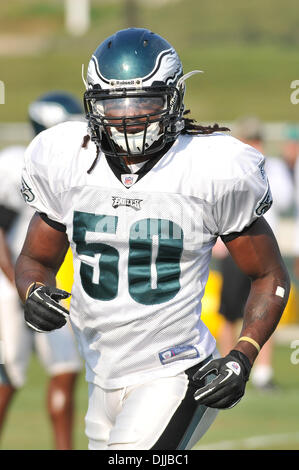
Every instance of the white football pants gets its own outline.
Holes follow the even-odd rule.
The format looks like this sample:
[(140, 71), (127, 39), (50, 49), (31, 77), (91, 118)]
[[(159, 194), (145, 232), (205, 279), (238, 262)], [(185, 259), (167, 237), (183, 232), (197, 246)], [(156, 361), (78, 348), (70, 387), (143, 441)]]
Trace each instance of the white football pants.
[[(208, 429), (216, 417), (218, 410), (197, 405), (190, 393), (186, 399), (189, 382), (187, 374), (184, 372), (176, 376), (157, 379), (147, 383), (114, 390), (105, 390), (94, 384), (89, 384), (89, 405), (85, 420), (86, 424), (86, 434), (89, 440), (89, 450), (144, 450), (151, 449), (161, 436), (167, 434), (167, 428), (170, 422), (171, 430), (170, 434), (177, 431), (185, 437), (179, 439), (182, 443), (175, 448), (186, 449), (191, 449)], [(190, 403), (194, 410), (192, 417), (182, 431), (180, 425), (180, 416), (184, 415), (184, 405), (190, 410)]]

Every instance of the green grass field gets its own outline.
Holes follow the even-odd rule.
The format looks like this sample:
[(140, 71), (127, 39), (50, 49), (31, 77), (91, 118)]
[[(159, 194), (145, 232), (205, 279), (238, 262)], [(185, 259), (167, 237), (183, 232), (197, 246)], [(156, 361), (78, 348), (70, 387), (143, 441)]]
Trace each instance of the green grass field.
[[(136, 22), (138, 26), (146, 27), (167, 38), (179, 52), (186, 72), (195, 69), (205, 70), (205, 74), (193, 77), (188, 81), (186, 107), (190, 107), (195, 118), (202, 121), (231, 121), (245, 114), (254, 114), (267, 121), (297, 121), (299, 107), (290, 102), (291, 82), (298, 78), (298, 51), (299, 37), (296, 11), (297, 3), (293, 0), (285, 0), (283, 7), (278, 0), (253, 1), (244, 3), (233, 0), (226, 2), (200, 2), (196, 0), (172, 1), (155, 8), (136, 0), (138, 11)], [(27, 105), (40, 94), (51, 89), (66, 89), (82, 97), (83, 85), (81, 78), (81, 63), (87, 65), (92, 52), (105, 37), (127, 26), (128, 21), (125, 14), (124, 1), (91, 1), (91, 28), (83, 37), (70, 37), (65, 30), (61, 1), (16, 0), (0, 5), (0, 30), (2, 35), (0, 43), (0, 78), (5, 84), (5, 105), (0, 108), (0, 122), (27, 121)]]
[[(202, 69), (205, 73), (193, 77), (188, 81), (185, 104), (187, 108), (191, 108), (192, 114), (195, 118), (204, 122), (217, 120), (222, 122), (234, 120), (243, 115), (256, 115), (267, 121), (295, 121), (298, 117), (298, 108), (290, 100), (290, 84), (297, 76), (297, 65), (298, 51), (291, 49), (286, 50), (272, 46), (208, 46), (199, 53), (196, 48), (186, 50), (182, 49), (182, 59), (186, 71)], [(65, 55), (61, 52), (39, 57), (0, 57), (1, 79), (6, 85), (6, 103), (2, 106), (0, 118), (1, 122), (26, 121), (28, 104), (38, 96), (50, 89), (69, 90), (80, 98), (84, 93), (81, 77), (81, 64), (85, 64), (86, 69), (93, 45), (85, 53), (81, 52)], [(24, 77), (20, 84), (20, 76)]]
[[(240, 403), (234, 409), (221, 411), (210, 429), (194, 449), (233, 449), (244, 450), (248, 449), (269, 450), (299, 450), (299, 404), (298, 365), (293, 365), (290, 360), (292, 350), (287, 346), (279, 346), (275, 348), (274, 364), (276, 381), (279, 385), (279, 390), (272, 393), (258, 392), (249, 383), (246, 395)], [(27, 384), (19, 393), (12, 404), (3, 433), (0, 449), (32, 449), (53, 449), (51, 428), (44, 407), (47, 377), (34, 356), (29, 367)], [(76, 450), (87, 449), (87, 440), (84, 434), (84, 418), (87, 407), (87, 387), (82, 373), (78, 382), (76, 393), (76, 406), (74, 436), (74, 446)]]
[[(2, 437), (0, 444), (0, 449), (36, 450), (49, 449), (53, 449), (53, 437), (50, 422), (46, 410), (46, 397), (48, 378), (44, 371), (34, 354), (28, 370), (27, 385), (16, 394), (7, 415), (6, 424), (3, 430)], [(76, 389), (75, 402), (74, 437), (74, 449), (87, 449), (87, 441), (84, 435), (84, 418), (87, 408), (87, 385), (84, 378), (83, 371), (79, 376)]]
[(249, 383), (247, 387), (246, 395), (234, 409), (221, 411), (210, 429), (195, 448), (204, 449), (259, 450), (299, 450), (299, 430), (298, 426), (299, 416), (299, 403), (298, 394), (299, 390), (298, 377), (298, 365), (293, 365), (290, 360), (292, 350), (286, 346), (276, 346), (274, 358), (275, 379), (280, 388), (274, 392), (264, 392), (258, 391)]

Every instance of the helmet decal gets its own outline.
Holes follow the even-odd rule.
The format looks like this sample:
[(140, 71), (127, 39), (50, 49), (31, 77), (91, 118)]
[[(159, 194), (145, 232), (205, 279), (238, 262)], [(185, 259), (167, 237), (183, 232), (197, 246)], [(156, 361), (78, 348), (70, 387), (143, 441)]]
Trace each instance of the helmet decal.
[(132, 86), (136, 84), (132, 81), (135, 79), (141, 79), (143, 84), (150, 85), (155, 81), (161, 81), (167, 84), (174, 84), (182, 74), (182, 65), (174, 49), (170, 49), (161, 52), (157, 57), (153, 69), (145, 76), (140, 75), (121, 80), (120, 77), (112, 76), (109, 78), (104, 77), (100, 72), (97, 57), (93, 55), (88, 65), (87, 78), (87, 85), (92, 86), (99, 83), (103, 89), (108, 88), (111, 83), (111, 81), (116, 80), (128, 86)]

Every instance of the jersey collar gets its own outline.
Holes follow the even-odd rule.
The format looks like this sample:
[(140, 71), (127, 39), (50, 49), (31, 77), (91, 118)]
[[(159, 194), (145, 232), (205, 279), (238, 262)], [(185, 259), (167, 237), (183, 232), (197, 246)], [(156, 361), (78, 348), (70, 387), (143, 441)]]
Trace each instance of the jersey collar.
[(131, 187), (151, 170), (162, 157), (169, 151), (172, 146), (174, 141), (169, 143), (164, 147), (163, 151), (152, 157), (135, 173), (131, 173), (130, 169), (128, 167), (125, 163), (122, 158), (113, 157), (105, 156), (107, 162), (110, 168), (118, 180), (128, 189)]

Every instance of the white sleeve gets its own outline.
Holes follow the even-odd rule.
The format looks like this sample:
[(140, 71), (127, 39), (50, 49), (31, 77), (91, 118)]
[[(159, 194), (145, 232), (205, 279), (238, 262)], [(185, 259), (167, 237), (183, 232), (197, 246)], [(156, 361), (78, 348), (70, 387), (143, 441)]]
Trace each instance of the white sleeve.
[(241, 232), (269, 210), (272, 204), (272, 196), (267, 176), (264, 167), (265, 159), (260, 153), (254, 150), (250, 146), (245, 146), (240, 154), (233, 162), (234, 169), (233, 174), (239, 173), (239, 176), (233, 178), (226, 183), (226, 188), (222, 195), (217, 199), (214, 209), (214, 216), (218, 229), (218, 235), (223, 236), (237, 232)]
[(49, 162), (53, 163), (54, 158), (51, 160), (51, 152), (53, 152), (52, 146), (48, 144), (44, 131), (35, 137), (26, 150), (24, 160), (24, 165), (22, 173), (21, 190), (23, 197), (27, 204), (28, 204), (39, 212), (44, 213), (51, 219), (58, 222), (62, 221), (59, 195), (55, 193), (54, 185), (49, 176)]

